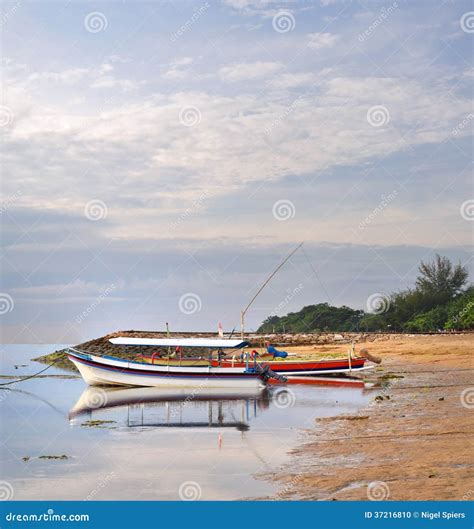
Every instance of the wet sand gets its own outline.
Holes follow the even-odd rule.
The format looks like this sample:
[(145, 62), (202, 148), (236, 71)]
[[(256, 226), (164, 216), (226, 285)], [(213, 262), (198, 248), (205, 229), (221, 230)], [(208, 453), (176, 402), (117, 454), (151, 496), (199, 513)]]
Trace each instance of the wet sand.
[[(263, 477), (280, 483), (281, 488), (273, 499), (342, 500), (388, 499), (395, 500), (474, 500), (474, 447), (474, 364), (472, 360), (474, 334), (460, 335), (418, 336), (398, 335), (368, 343), (358, 343), (358, 348), (367, 347), (369, 352), (382, 358), (383, 364), (367, 377), (375, 384), (370, 404), (356, 415), (317, 420), (312, 428), (304, 433), (304, 444), (291, 451), (291, 461), (276, 472)], [(305, 353), (309, 354), (321, 347), (308, 346)], [(340, 345), (341, 353), (348, 345)]]

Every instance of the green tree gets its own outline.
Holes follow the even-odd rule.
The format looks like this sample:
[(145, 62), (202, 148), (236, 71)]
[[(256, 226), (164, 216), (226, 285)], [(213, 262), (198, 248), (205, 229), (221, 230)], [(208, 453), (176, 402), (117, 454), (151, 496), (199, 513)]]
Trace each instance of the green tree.
[(474, 329), (474, 286), (470, 286), (464, 293), (454, 299), (448, 306), (448, 318), (445, 324), (445, 329), (450, 330), (470, 330)]
[(420, 276), (416, 279), (416, 289), (421, 292), (427, 294), (446, 297), (448, 299), (461, 292), (467, 282), (468, 274), (468, 270), (459, 263), (454, 267), (450, 260), (446, 257), (436, 254), (435, 260), (429, 264), (422, 261), (419, 267)]
[(474, 328), (474, 286), (466, 287), (468, 276), (467, 269), (460, 264), (454, 266), (449, 259), (437, 254), (434, 261), (426, 263), (422, 261), (419, 267), (419, 275), (416, 280), (415, 287), (391, 294), (385, 311), (379, 314), (367, 314), (360, 310), (355, 310), (345, 306), (335, 307), (325, 303), (303, 307), (299, 312), (291, 313), (281, 317), (274, 315), (266, 319), (258, 330), (262, 332), (282, 331), (291, 332), (307, 332), (330, 331), (337, 332), (361, 330), (366, 331), (401, 331), (424, 332), (454, 329), (462, 330)]
[(403, 327), (405, 331), (420, 332), (434, 332), (443, 329), (448, 316), (448, 310), (446, 306), (437, 306), (429, 311), (418, 315), (411, 320), (405, 323)]

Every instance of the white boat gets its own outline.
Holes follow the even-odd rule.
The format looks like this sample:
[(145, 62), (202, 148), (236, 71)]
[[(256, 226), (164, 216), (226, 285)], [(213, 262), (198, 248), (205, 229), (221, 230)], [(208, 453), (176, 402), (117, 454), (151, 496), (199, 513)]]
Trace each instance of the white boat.
[[(160, 365), (131, 361), (109, 356), (98, 356), (94, 354), (70, 348), (67, 353), (69, 360), (73, 362), (88, 385), (103, 385), (190, 388), (234, 388), (263, 389), (265, 380), (269, 377), (268, 370), (264, 371), (254, 362), (247, 361), (245, 368), (214, 367), (210, 364), (193, 366)], [(168, 339), (158, 340), (154, 339), (152, 344), (157, 346), (199, 347), (210, 349), (220, 349), (227, 348), (236, 349), (244, 347), (248, 343), (240, 340), (186, 339)], [(109, 341), (117, 344), (152, 345), (147, 343), (147, 339), (117, 338)]]
[(255, 399), (262, 397), (261, 388), (196, 388), (192, 389), (188, 388), (130, 387), (106, 387), (88, 386), (68, 414), (70, 419), (82, 414), (126, 406), (162, 403), (176, 403), (184, 405), (206, 401), (231, 401)]

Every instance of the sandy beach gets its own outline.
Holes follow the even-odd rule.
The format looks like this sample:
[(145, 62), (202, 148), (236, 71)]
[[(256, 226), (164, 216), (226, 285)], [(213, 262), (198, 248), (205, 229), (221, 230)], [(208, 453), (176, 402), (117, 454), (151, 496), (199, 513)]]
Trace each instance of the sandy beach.
[[(314, 427), (305, 432), (303, 444), (292, 450), (290, 463), (265, 478), (279, 482), (282, 486), (274, 499), (341, 500), (391, 499), (396, 500), (472, 500), (474, 496), (474, 480), (472, 448), (474, 430), (473, 411), (474, 384), (472, 355), (474, 334), (458, 335), (396, 335), (358, 344), (358, 348), (367, 347), (371, 353), (382, 358), (383, 362), (367, 379), (374, 383), (373, 394), (370, 404), (354, 416), (343, 416), (315, 421)], [(308, 355), (319, 348), (313, 346), (305, 348)], [(348, 347), (340, 345), (341, 351)]]

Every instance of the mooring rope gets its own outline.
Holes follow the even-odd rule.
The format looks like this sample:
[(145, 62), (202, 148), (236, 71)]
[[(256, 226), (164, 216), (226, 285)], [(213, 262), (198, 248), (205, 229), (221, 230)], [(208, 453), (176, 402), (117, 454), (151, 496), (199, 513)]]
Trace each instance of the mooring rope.
[(4, 383), (0, 383), (0, 386), (5, 386), (22, 382), (35, 377), (41, 374), (47, 370), (55, 364), (61, 358), (57, 358), (50, 364), (45, 368), (34, 374), (25, 377), (21, 377), (9, 382)]

